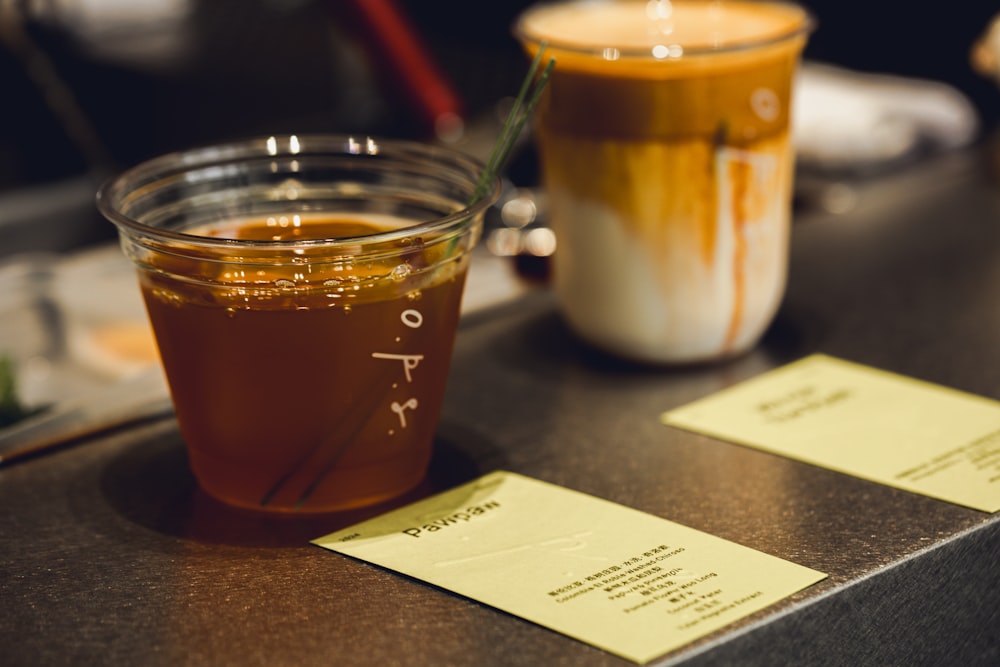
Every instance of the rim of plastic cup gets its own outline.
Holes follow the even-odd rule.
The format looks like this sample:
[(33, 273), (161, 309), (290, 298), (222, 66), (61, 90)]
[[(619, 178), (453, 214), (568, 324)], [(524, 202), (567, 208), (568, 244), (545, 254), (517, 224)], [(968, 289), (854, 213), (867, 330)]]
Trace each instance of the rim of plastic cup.
[[(587, 46), (545, 37), (527, 30), (525, 24), (528, 17), (537, 12), (554, 7), (573, 4), (585, 5), (634, 4), (646, 3), (651, 0), (628, 0), (624, 3), (614, 0), (544, 0), (522, 11), (515, 20), (512, 30), (513, 36), (524, 44), (538, 47), (544, 42), (548, 52), (559, 52), (611, 61), (625, 59), (641, 59), (656, 62), (678, 61), (701, 56), (716, 56), (741, 52), (779, 44), (809, 33), (815, 28), (816, 22), (814, 15), (802, 4), (789, 0), (748, 0), (742, 4), (770, 5), (797, 10), (801, 13), (801, 21), (789, 30), (768, 35), (764, 38), (751, 38), (719, 46), (681, 46), (680, 54), (657, 57), (652, 51), (652, 47), (633, 48), (616, 45), (610, 41), (599, 46)], [(709, 4), (713, 0), (674, 0), (684, 4)], [(614, 54), (613, 58), (606, 55), (610, 49)]]
[(272, 240), (240, 239), (200, 235), (148, 225), (121, 212), (117, 206), (124, 196), (189, 171), (253, 160), (273, 158), (289, 159), (319, 155), (350, 157), (354, 155), (383, 156), (416, 164), (421, 161), (446, 165), (456, 173), (468, 174), (472, 191), (485, 167), (478, 159), (450, 147), (409, 140), (338, 134), (283, 134), (256, 137), (230, 142), (214, 144), (167, 153), (139, 163), (107, 179), (98, 189), (95, 198), (98, 211), (117, 227), (145, 236), (205, 247), (247, 247), (260, 248), (327, 247), (388, 242), (418, 234), (442, 231), (479, 216), (498, 199), (501, 187), (500, 177), (493, 178), (492, 188), (477, 200), (450, 214), (399, 228), (362, 235), (321, 238)]

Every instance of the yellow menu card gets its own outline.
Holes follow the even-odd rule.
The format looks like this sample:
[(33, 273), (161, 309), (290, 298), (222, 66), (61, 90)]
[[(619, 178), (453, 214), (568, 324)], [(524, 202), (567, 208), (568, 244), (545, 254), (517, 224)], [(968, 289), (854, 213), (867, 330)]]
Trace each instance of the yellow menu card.
[(862, 478), (991, 513), (1000, 510), (1000, 402), (823, 355), (813, 355), (663, 414), (664, 423), (779, 454)]
[(504, 471), (492, 473), (470, 483), (313, 541), (316, 545), (415, 577), (533, 622), (635, 662), (647, 662), (822, 580), (827, 575), (643, 512), (537, 480)]

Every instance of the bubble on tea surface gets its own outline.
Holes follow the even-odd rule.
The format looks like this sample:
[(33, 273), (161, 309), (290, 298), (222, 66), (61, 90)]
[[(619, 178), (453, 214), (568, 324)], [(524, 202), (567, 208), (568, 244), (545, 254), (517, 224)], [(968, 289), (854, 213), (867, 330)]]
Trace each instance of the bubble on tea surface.
[(413, 268), (408, 264), (404, 263), (395, 266), (392, 270), (390, 275), (393, 280), (403, 280), (411, 274)]
[(322, 284), (325, 287), (332, 290), (331, 295), (335, 294), (343, 294), (350, 291), (358, 291), (363, 280), (361, 277), (353, 275), (347, 275), (343, 276), (337, 276), (324, 280)]
[(294, 282), (290, 280), (286, 279), (278, 279), (274, 281), (274, 285), (279, 288), (284, 289), (290, 289), (296, 286)]

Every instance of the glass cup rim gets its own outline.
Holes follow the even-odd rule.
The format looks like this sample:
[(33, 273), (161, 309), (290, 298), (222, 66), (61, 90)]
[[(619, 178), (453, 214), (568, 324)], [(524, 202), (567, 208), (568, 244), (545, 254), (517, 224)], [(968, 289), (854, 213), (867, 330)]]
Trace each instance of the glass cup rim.
[[(544, 41), (548, 54), (563, 52), (571, 55), (592, 57), (604, 60), (641, 60), (670, 62), (708, 56), (720, 56), (754, 50), (784, 43), (813, 32), (817, 20), (808, 9), (794, 0), (755, 0), (753, 4), (776, 6), (797, 10), (801, 15), (801, 21), (788, 30), (755, 39), (747, 39), (720, 46), (683, 47), (680, 54), (661, 58), (653, 54), (650, 48), (630, 48), (617, 46), (611, 41), (600, 46), (588, 46), (544, 38), (527, 30), (525, 24), (527, 17), (536, 11), (558, 6), (575, 4), (584, 5), (614, 4), (614, 0), (543, 0), (526, 8), (517, 16), (511, 29), (513, 36), (523, 44), (539, 48)], [(706, 4), (712, 0), (680, 0), (685, 4)], [(628, 0), (634, 5), (647, 0)], [(615, 54), (612, 59), (607, 56), (609, 49)]]
[(486, 167), (477, 159), (452, 147), (403, 139), (377, 137), (369, 135), (311, 133), (264, 135), (170, 152), (145, 160), (106, 179), (97, 190), (95, 200), (98, 211), (121, 231), (169, 243), (176, 242), (204, 248), (250, 248), (260, 250), (286, 251), (290, 248), (335, 248), (341, 246), (376, 245), (420, 234), (442, 233), (453, 227), (459, 227), (483, 214), (499, 197), (502, 185), (500, 177), (495, 176), (490, 188), (478, 199), (449, 214), (393, 229), (363, 235), (322, 238), (274, 240), (240, 239), (200, 235), (146, 224), (122, 212), (119, 207), (122, 197), (175, 175), (208, 167), (230, 165), (256, 159), (306, 157), (310, 155), (392, 157), (418, 163), (445, 165), (458, 174), (467, 174), (472, 188)]

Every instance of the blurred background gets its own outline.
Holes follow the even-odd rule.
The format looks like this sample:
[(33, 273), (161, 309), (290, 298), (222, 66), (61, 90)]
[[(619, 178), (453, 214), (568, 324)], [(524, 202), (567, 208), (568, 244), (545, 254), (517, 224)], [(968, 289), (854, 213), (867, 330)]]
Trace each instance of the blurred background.
[[(478, 154), (488, 142), (503, 100), (515, 92), (528, 65), (509, 31), (515, 15), (529, 3), (524, 0), (497, 0), (487, 3), (445, 0), (0, 0), (0, 255), (35, 249), (63, 250), (112, 237), (112, 226), (96, 218), (92, 192), (108, 174), (160, 153), (228, 139), (287, 132), (373, 133), (386, 136), (449, 141)], [(838, 73), (886, 75), (945, 84), (964, 116), (957, 138), (939, 143), (963, 144), (983, 139), (1000, 116), (1000, 90), (993, 79), (974, 69), (969, 55), (999, 9), (990, 2), (957, 2), (919, 7), (905, 0), (805, 0), (818, 22), (805, 54), (807, 61), (835, 66)], [(530, 145), (512, 166), (515, 180), (528, 185), (535, 179)], [(911, 112), (934, 105), (904, 91), (890, 102)], [(871, 89), (858, 88), (860, 98), (871, 99)]]

